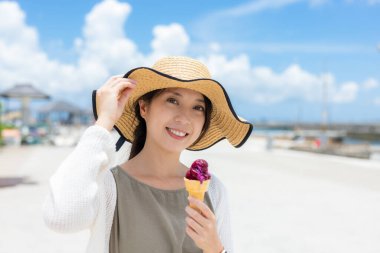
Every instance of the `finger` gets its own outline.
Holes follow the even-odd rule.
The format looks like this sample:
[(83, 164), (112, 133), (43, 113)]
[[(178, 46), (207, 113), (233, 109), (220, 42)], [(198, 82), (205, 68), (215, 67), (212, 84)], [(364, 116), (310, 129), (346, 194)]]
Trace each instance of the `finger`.
[(135, 85), (138, 83), (134, 80), (126, 78), (120, 77), (118, 78), (116, 78), (110, 81), (111, 83), (109, 87), (113, 88), (116, 87), (122, 83), (127, 82), (131, 83)]
[(116, 81), (114, 87), (115, 87), (121, 84), (125, 83), (129, 83), (135, 86), (137, 83), (135, 80), (125, 78), (121, 78), (117, 80)]
[(125, 90), (121, 93), (121, 94), (119, 98), (117, 99), (121, 99), (119, 101), (121, 105), (125, 106), (126, 103), (129, 97), (130, 97), (131, 91)]
[(111, 76), (106, 83), (105, 87), (106, 86), (107, 86), (111, 87), (115, 85), (115, 81), (116, 81), (123, 77), (123, 75), (113, 75), (115, 76)]
[(125, 101), (129, 99), (128, 98), (132, 95), (131, 94), (134, 89), (135, 88), (125, 88), (124, 90), (120, 92), (117, 96), (117, 98), (121, 104), (124, 104)]
[(188, 197), (190, 204), (191, 204), (196, 206), (202, 213), (202, 215), (209, 219), (214, 219), (215, 217), (213, 213), (205, 203), (197, 199), (190, 196)]
[(200, 234), (203, 229), (203, 227), (193, 219), (191, 217), (187, 216), (185, 220), (186, 220), (187, 225), (191, 227), (197, 234)]
[(128, 81), (123, 81), (114, 86), (114, 88), (118, 94), (125, 90), (125, 89), (130, 88), (132, 89), (136, 87), (136, 84), (133, 83)]
[(128, 80), (133, 83), (136, 84), (137, 84), (137, 81), (133, 79), (127, 78), (122, 78)]
[(191, 227), (187, 226), (186, 227), (186, 232), (189, 236), (191, 238), (195, 241), (198, 241), (199, 240), (199, 236)]
[(185, 210), (189, 216), (199, 223), (200, 225), (204, 227), (207, 223), (208, 223), (206, 218), (203, 216), (197, 211), (189, 206), (188, 205), (185, 209)]

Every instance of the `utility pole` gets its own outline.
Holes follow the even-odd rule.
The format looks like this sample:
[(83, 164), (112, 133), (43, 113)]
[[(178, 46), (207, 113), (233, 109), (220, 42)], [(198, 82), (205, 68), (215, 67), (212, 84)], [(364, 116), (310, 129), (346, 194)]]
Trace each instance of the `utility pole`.
[(328, 144), (328, 138), (327, 133), (329, 121), (328, 100), (328, 84), (326, 74), (327, 73), (326, 69), (326, 62), (324, 62), (323, 67), (325, 73), (321, 75), (322, 87), (322, 98), (321, 123), (320, 144), (321, 148), (325, 148)]
[(2, 131), (3, 127), (2, 118), (3, 117), (2, 114), (3, 116), (2, 109), (3, 111), (2, 102), (0, 99), (0, 147), (3, 143)]
[(327, 131), (328, 127), (328, 116), (329, 118), (328, 109), (328, 89), (326, 79), (324, 74), (322, 77), (322, 96), (323, 100), (322, 109), (322, 116), (321, 114), (322, 120), (322, 124), (321, 128), (323, 132)]

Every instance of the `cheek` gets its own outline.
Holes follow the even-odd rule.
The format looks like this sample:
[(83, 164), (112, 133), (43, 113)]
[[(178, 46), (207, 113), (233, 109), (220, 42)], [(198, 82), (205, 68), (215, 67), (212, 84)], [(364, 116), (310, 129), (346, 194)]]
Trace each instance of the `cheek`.
[(203, 127), (205, 123), (205, 116), (201, 117), (203, 116), (201, 116), (196, 119), (195, 120), (196, 123), (195, 124), (196, 129), (199, 134), (202, 132)]
[(151, 110), (149, 117), (149, 122), (152, 128), (157, 130), (162, 127), (166, 127), (165, 123), (166, 124), (169, 121), (172, 116), (170, 111), (162, 108), (156, 107)]

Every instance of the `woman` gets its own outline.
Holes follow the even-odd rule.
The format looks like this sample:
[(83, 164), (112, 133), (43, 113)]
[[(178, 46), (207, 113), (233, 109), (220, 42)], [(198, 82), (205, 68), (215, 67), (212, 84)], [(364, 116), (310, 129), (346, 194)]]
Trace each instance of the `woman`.
[[(193, 252), (216, 253), (233, 251), (227, 195), (225, 187), (219, 179), (212, 173), (210, 187), (206, 193), (204, 202), (188, 197), (183, 180), (188, 168), (180, 162), (180, 154), (184, 149), (193, 150), (205, 149), (225, 138), (235, 147), (242, 146), (252, 132), (252, 125), (238, 118), (233, 109), (227, 94), (221, 85), (210, 77), (207, 67), (198, 61), (187, 57), (164, 57), (151, 68), (144, 67), (133, 69), (123, 76), (112, 77), (97, 91), (93, 92), (93, 107), (96, 123), (85, 131), (75, 149), (65, 160), (50, 179), (50, 191), (44, 203), (44, 219), (48, 227), (54, 230), (64, 232), (73, 232), (85, 229), (91, 229), (91, 235), (86, 252), (118, 253), (125, 252)], [(121, 136), (116, 145), (117, 152), (125, 140), (132, 143), (130, 155), (126, 162), (110, 168), (115, 158), (115, 144), (112, 140), (111, 132), (114, 127)], [(195, 205), (200, 212), (190, 207), (189, 202)]]

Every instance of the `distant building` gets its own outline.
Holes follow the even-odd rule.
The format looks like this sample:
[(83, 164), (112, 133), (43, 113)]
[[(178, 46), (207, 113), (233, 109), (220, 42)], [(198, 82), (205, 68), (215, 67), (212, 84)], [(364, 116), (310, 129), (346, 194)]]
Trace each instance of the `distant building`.
[(37, 113), (37, 121), (47, 123), (58, 123), (62, 125), (86, 125), (90, 123), (93, 117), (91, 111), (84, 110), (66, 101), (60, 100), (59, 101), (55, 101), (45, 105), (40, 108)]
[(4, 91), (0, 92), (0, 97), (7, 99), (19, 99), (21, 102), (22, 106), (21, 110), (22, 116), (22, 124), (24, 125), (28, 125), (31, 123), (30, 112), (30, 103), (32, 100), (39, 99), (50, 99), (50, 96), (48, 95), (36, 88), (31, 84), (18, 84)]

